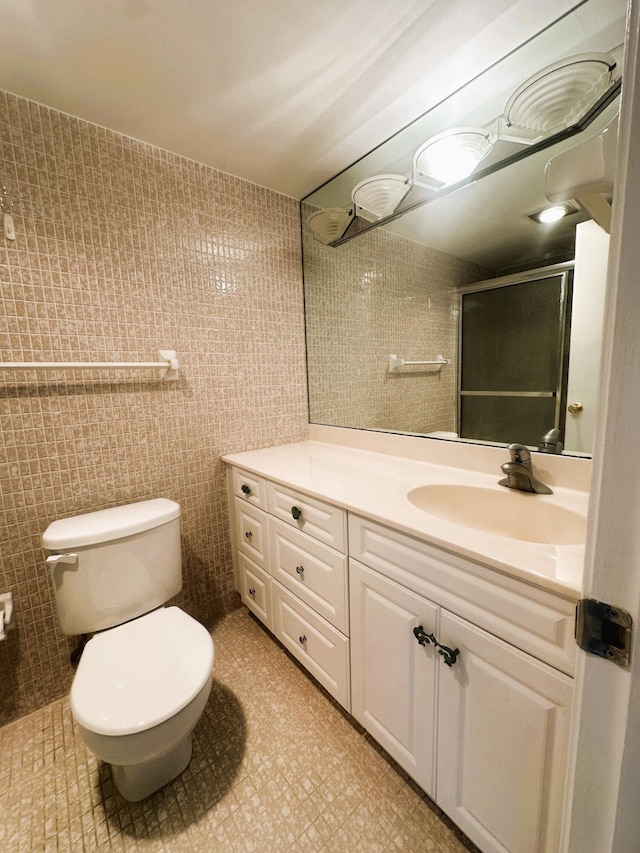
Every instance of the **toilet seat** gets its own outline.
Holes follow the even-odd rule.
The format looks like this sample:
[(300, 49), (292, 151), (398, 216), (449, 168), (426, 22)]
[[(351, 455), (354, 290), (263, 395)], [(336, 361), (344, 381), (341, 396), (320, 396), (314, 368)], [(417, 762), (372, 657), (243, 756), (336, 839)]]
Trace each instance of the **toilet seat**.
[(137, 733), (157, 725), (175, 715), (195, 697), (210, 677), (214, 658), (214, 647), (210, 634), (202, 625), (179, 608), (163, 607), (143, 616), (95, 635), (86, 645), (72, 686), (70, 699), (73, 717), (85, 728), (98, 734), (118, 736)]

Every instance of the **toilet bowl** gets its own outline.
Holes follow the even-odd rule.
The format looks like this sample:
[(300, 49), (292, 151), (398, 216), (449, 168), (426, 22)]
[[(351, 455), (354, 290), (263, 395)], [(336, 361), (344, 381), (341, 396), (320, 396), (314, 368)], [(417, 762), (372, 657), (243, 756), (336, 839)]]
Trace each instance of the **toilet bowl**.
[(206, 628), (178, 607), (165, 605), (183, 586), (178, 503), (160, 498), (54, 521), (41, 537), (53, 586), (60, 626), (64, 634), (93, 634), (83, 651), (70, 695), (71, 712), (87, 747), (111, 767), (116, 787), (127, 800), (142, 800), (182, 773), (191, 759), (191, 732), (203, 712), (211, 689), (214, 645)]
[(84, 742), (95, 755), (111, 765), (115, 783), (121, 794), (132, 802), (145, 798), (181, 773), (188, 765), (191, 755), (191, 732), (203, 712), (211, 689), (214, 650), (210, 635), (201, 624), (175, 606), (159, 609), (125, 624), (96, 634), (86, 645), (72, 686), (70, 700), (72, 713)]

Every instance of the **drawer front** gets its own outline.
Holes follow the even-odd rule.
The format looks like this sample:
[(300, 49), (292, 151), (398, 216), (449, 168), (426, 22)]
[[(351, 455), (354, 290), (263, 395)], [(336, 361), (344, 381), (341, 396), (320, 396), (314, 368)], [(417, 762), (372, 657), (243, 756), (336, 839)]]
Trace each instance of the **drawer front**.
[(243, 603), (273, 632), (273, 611), (271, 601), (271, 578), (267, 573), (253, 563), (247, 557), (240, 553), (238, 557), (240, 586), (240, 592)]
[(269, 512), (274, 516), (295, 528), (344, 553), (346, 549), (346, 513), (342, 510), (338, 509), (320, 501), (279, 485), (267, 483)]
[(266, 511), (267, 511), (267, 492), (265, 480), (258, 476), (237, 468), (231, 468), (231, 475), (234, 494), (245, 502), (255, 505)]
[(269, 521), (269, 567), (272, 576), (342, 632), (348, 635), (348, 613), (346, 556), (272, 517)]
[(277, 582), (273, 580), (274, 633), (283, 644), (336, 700), (348, 711), (350, 710), (349, 672), (349, 650), (347, 638), (308, 607)]
[(243, 553), (261, 568), (266, 568), (266, 556), (268, 529), (268, 516), (259, 509), (236, 498), (235, 503), (237, 545), (239, 552)]
[(575, 659), (574, 625), (575, 621), (575, 602), (534, 587), (496, 571), (440, 550), (406, 535), (350, 514), (349, 521), (350, 556), (412, 590), (427, 597), (480, 627), (568, 674), (573, 675)]

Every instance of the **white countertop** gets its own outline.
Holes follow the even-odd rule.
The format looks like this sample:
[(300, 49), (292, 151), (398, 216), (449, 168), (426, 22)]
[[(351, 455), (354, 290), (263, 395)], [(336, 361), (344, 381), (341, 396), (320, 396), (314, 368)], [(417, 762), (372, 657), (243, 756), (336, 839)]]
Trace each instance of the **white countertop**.
[[(550, 591), (572, 598), (578, 598), (582, 583), (584, 545), (551, 545), (512, 539), (439, 518), (416, 507), (407, 497), (407, 493), (418, 486), (443, 483), (482, 487), (513, 494), (496, 484), (502, 473), (498, 469), (494, 475), (317, 441), (309, 441), (223, 456), (225, 462), (303, 492), (354, 513), (362, 515), (451, 552), (459, 554)], [(524, 500), (543, 501), (587, 515), (588, 493), (553, 485), (554, 495), (525, 495)], [(522, 493), (514, 493), (514, 499), (523, 500)]]

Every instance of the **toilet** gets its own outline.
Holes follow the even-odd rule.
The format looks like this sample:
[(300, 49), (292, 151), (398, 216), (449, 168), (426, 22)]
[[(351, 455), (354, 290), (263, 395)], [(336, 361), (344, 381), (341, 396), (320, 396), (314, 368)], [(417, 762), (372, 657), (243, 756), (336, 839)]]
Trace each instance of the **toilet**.
[(51, 575), (61, 630), (68, 635), (93, 634), (83, 651), (70, 693), (71, 711), (85, 744), (99, 758), (111, 765), (115, 786), (128, 801), (143, 800), (183, 772), (191, 760), (192, 731), (204, 709), (211, 689), (215, 645), (205, 627), (176, 606), (164, 606), (182, 587), (179, 503), (159, 498), (54, 521), (43, 534), (42, 541)]

